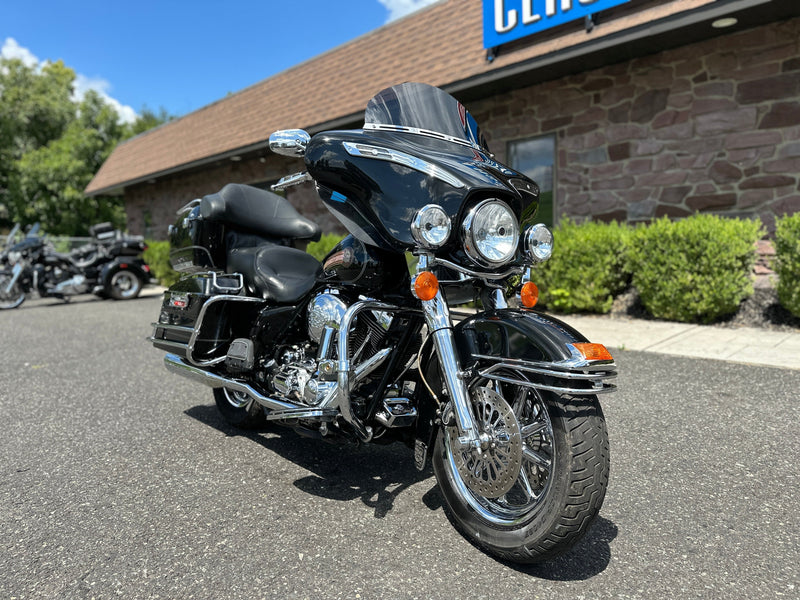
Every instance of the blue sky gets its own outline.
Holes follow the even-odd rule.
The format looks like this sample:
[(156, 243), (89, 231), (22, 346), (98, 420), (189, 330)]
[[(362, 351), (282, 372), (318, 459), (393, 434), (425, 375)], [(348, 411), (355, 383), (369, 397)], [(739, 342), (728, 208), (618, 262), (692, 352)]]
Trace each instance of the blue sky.
[[(134, 3), (115, 0), (4, 0), (0, 2), (0, 48), (3, 56), (16, 56), (31, 63), (60, 59), (77, 72), (77, 94), (89, 88), (98, 90), (108, 98), (128, 121), (145, 106), (155, 111), (162, 108), (179, 117), (346, 42), (436, 0), (197, 0), (138, 0)], [(314, 82), (309, 82), (309, 93), (326, 93), (314, 88)]]

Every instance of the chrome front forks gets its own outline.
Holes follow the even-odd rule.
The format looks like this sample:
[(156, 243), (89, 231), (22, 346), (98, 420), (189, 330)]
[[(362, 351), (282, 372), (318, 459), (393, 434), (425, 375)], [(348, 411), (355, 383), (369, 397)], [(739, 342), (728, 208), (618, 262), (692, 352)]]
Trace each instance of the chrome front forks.
[[(442, 291), (440, 288), (431, 300), (421, 300), (428, 330), (433, 340), (444, 378), (445, 389), (452, 405), (459, 434), (459, 442), (464, 447), (480, 451), (483, 441), (473, 414), (467, 382), (467, 373), (462, 370), (456, 351), (450, 312)], [(495, 308), (507, 308), (501, 289), (491, 294), (491, 302)], [(417, 275), (428, 268), (428, 259), (424, 255), (419, 257), (417, 268)]]

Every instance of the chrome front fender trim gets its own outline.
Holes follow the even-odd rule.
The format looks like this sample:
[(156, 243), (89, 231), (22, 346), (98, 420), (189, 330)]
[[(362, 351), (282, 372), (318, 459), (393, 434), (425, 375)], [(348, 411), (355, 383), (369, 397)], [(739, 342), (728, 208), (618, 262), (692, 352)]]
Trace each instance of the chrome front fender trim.
[[(471, 358), (494, 361), (493, 364), (479, 371), (480, 376), (504, 382), (563, 394), (580, 395), (590, 395), (616, 391), (616, 385), (608, 382), (617, 378), (616, 366), (614, 362), (594, 363), (587, 361), (538, 362), (492, 356), (474, 354)], [(548, 378), (547, 382), (540, 380), (530, 381), (497, 374), (502, 371), (518, 371)]]

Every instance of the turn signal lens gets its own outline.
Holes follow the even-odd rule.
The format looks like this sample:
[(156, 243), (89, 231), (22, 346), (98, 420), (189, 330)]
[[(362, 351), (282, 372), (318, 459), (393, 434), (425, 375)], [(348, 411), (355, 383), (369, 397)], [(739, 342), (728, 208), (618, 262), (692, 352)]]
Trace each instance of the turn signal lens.
[(417, 298), (424, 301), (432, 300), (438, 292), (439, 288), (439, 282), (435, 275), (431, 272), (427, 271), (423, 271), (417, 275), (414, 281), (414, 292)]
[(529, 281), (523, 285), (520, 291), (520, 301), (522, 305), (527, 308), (532, 308), (537, 304), (539, 295), (538, 287), (534, 283)]
[(608, 361), (613, 360), (613, 358), (609, 351), (606, 349), (604, 345), (595, 343), (574, 343), (573, 346), (588, 360), (599, 360)]

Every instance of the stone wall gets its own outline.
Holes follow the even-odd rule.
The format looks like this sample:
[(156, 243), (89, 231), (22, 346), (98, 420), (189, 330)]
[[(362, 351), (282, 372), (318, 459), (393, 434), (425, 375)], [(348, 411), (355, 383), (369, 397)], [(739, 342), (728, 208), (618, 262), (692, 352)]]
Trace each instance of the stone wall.
[(800, 18), (721, 37), (522, 89), (474, 103), (468, 107), (482, 127), (499, 161), (505, 161), (508, 142), (546, 134), (556, 134), (557, 146), (555, 215), (584, 219), (644, 221), (664, 216), (679, 218), (698, 212), (761, 218), (769, 230), (774, 230), (775, 217), (800, 211)]
[[(677, 219), (698, 211), (745, 217), (760, 216), (769, 231), (773, 231), (776, 217), (800, 211), (800, 18), (724, 36), (473, 102), (467, 106), (481, 125), (499, 161), (505, 162), (508, 142), (548, 134), (556, 135), (555, 215), (583, 219), (645, 221), (665, 215)], [(229, 161), (125, 189), (129, 231), (163, 238), (176, 210), (192, 199), (217, 191), (227, 182), (254, 183), (277, 180), (280, 176), (304, 169), (301, 161), (270, 154), (235, 162)], [(342, 227), (323, 206), (310, 183), (289, 190), (287, 196), (300, 213), (319, 222), (324, 231), (343, 232)]]

